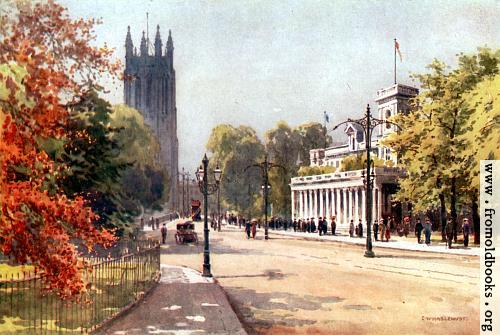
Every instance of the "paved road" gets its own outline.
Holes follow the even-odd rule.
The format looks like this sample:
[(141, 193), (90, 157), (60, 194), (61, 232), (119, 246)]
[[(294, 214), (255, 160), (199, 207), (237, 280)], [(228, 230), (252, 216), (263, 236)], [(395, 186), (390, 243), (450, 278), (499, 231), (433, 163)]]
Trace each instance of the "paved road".
[[(260, 231), (257, 240), (247, 240), (242, 231), (226, 228), (221, 232), (210, 232), (212, 270), (214, 275), (227, 293), (249, 334), (473, 334), (477, 334), (479, 329), (479, 261), (478, 257), (382, 249), (375, 250), (377, 257), (373, 259), (363, 257), (363, 247), (332, 242), (311, 241), (279, 235), (271, 235), (272, 240), (264, 241)], [(163, 249), (162, 262), (190, 267), (201, 271), (203, 242), (198, 245), (169, 245)], [(197, 222), (197, 230), (202, 238), (202, 224)]]

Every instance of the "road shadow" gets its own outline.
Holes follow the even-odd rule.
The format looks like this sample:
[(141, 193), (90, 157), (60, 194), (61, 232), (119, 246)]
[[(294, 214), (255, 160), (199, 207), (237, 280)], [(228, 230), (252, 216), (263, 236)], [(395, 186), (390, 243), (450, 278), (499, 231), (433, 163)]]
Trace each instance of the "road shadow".
[(298, 327), (311, 325), (317, 322), (313, 320), (300, 319), (291, 317), (291, 314), (284, 314), (283, 311), (297, 312), (299, 309), (312, 311), (321, 310), (331, 311), (331, 306), (323, 306), (327, 304), (339, 303), (345, 299), (335, 296), (330, 296), (324, 297), (309, 295), (300, 296), (295, 294), (284, 292), (261, 293), (254, 290), (241, 287), (225, 287), (225, 290), (233, 307), (244, 324), (250, 328), (249, 334), (257, 333), (256, 329), (269, 329), (275, 327)]
[(447, 257), (433, 256), (428, 256), (408, 255), (398, 255), (388, 254), (386, 255), (375, 255), (375, 258), (384, 258), (403, 259), (423, 260), (445, 260), (446, 258)]
[(260, 274), (246, 274), (236, 275), (218, 276), (217, 278), (221, 279), (224, 278), (260, 278), (258, 277), (266, 278), (266, 276), (268, 280), (282, 280), (290, 276), (296, 276), (296, 274), (285, 274), (280, 271), (282, 270), (276, 269), (268, 269), (270, 270), (265, 270), (264, 273)]

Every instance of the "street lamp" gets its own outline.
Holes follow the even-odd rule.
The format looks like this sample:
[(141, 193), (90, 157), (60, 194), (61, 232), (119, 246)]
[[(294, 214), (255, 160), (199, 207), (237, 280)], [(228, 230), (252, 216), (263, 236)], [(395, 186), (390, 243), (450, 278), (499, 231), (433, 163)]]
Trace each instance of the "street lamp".
[[(217, 221), (218, 228), (217, 226), (219, 233), (221, 230), (221, 226), (220, 203), (220, 187), (217, 187)], [(218, 163), (214, 172), (214, 177), (216, 181), (217, 184), (219, 184), (222, 176), (222, 172), (220, 168)]]
[(205, 153), (202, 163), (203, 163), (197, 171), (196, 174), (197, 179), (200, 190), (203, 194), (204, 200), (204, 251), (203, 276), (206, 277), (212, 277), (210, 269), (209, 235), (208, 222), (208, 195), (212, 194), (218, 190), (221, 176), (222, 172), (218, 166), (216, 168), (213, 172), (215, 184), (208, 184), (208, 165), (209, 161)]
[(281, 168), (286, 171), (286, 169), (282, 166), (268, 161), (268, 156), (266, 152), (264, 161), (262, 162), (247, 166), (244, 171), (246, 172), (249, 168), (253, 167), (257, 167), (261, 169), (262, 174), (264, 183), (263, 184), (264, 207), (265, 225), (264, 224), (265, 232), (265, 240), (269, 240), (268, 231), (268, 224), (267, 220), (268, 216), (267, 217), (268, 202), (269, 188), (270, 190), (269, 179), (268, 174), (270, 169), (275, 168)]
[[(371, 231), (372, 217), (372, 192), (374, 180), (374, 175), (371, 169), (373, 165), (373, 161), (370, 159), (371, 149), (371, 138), (374, 128), (382, 124), (391, 124), (398, 127), (398, 125), (386, 120), (382, 120), (372, 117), (369, 104), (367, 106), (365, 118), (357, 119), (349, 119), (336, 125), (332, 130), (333, 131), (343, 124), (354, 123), (362, 127), (364, 131), (366, 147), (366, 173), (367, 179), (365, 187), (366, 187), (366, 209), (367, 231), (365, 257), (374, 257), (375, 255), (372, 249)], [(364, 169), (363, 174), (364, 176)]]

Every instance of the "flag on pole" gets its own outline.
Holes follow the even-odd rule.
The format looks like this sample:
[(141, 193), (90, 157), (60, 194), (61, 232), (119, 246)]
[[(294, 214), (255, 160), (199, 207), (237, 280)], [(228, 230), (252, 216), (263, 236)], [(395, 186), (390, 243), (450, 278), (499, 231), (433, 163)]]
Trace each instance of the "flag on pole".
[(329, 116), (325, 110), (324, 112), (324, 119), (326, 123), (329, 123)]
[(399, 56), (401, 63), (402, 61), (402, 56), (400, 51), (399, 44), (395, 38), (395, 49), (397, 52)]

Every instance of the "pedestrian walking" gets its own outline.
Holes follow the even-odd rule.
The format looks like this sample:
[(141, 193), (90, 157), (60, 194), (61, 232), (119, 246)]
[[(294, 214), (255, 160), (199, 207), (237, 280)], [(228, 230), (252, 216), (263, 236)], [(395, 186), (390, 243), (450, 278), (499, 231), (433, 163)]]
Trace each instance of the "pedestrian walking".
[(379, 225), (379, 230), (381, 241), (383, 242), (386, 235), (386, 224), (385, 219), (381, 219)]
[(254, 240), (256, 235), (257, 229), (257, 222), (255, 219), (251, 221), (251, 231), (252, 237)]
[(463, 229), (464, 247), (468, 247), (469, 241), (470, 227), (469, 222), (467, 218), (464, 218), (462, 227)]
[(309, 234), (311, 231), (311, 222), (309, 218), (308, 217), (306, 224), (306, 230)]
[(387, 220), (385, 232), (386, 241), (388, 242), (390, 240), (392, 224), (393, 220), (392, 219), (388, 219), (390, 220)]
[(378, 237), (379, 225), (377, 220), (374, 220), (373, 229), (374, 237), (375, 241), (378, 241)]
[(362, 221), (360, 218), (358, 225), (358, 229), (359, 237), (361, 237), (362, 239), (363, 235), (363, 228)]
[(316, 224), (313, 217), (312, 219), (311, 217), (311, 232), (314, 233), (316, 232)]
[(410, 217), (406, 216), (405, 217), (403, 220), (403, 231), (405, 238), (408, 236), (410, 228)]
[(160, 232), (161, 230), (162, 244), (164, 244), (166, 243), (167, 233), (167, 229), (165, 224), (163, 224), (163, 227), (162, 225)]
[(155, 230), (154, 222), (154, 218), (155, 217), (151, 216), (149, 222), (150, 227), (151, 225), (152, 230)]
[(426, 245), (430, 245), (431, 243), (431, 236), (432, 224), (429, 218), (426, 218), (423, 226), (424, 228), (425, 237), (425, 241)]
[(452, 248), (453, 236), (453, 221), (451, 217), (449, 218), (448, 218), (445, 229), (446, 235), (446, 244), (449, 250), (450, 249)]
[(327, 235), (328, 225), (328, 223), (326, 217), (323, 220), (323, 235)]
[(333, 216), (331, 218), (331, 225), (332, 235), (336, 235), (335, 230), (336, 232), (336, 218), (337, 217)]
[(297, 223), (298, 225), (296, 218), (293, 220), (293, 229), (295, 233), (297, 230)]
[(251, 224), (249, 220), (247, 222), (246, 220), (245, 227), (245, 231), (247, 235), (247, 239), (249, 239), (251, 235)]
[(349, 232), (349, 236), (352, 237), (354, 236), (354, 232), (355, 228), (354, 229), (354, 224), (353, 220), (350, 221)]
[(323, 224), (322, 217), (319, 217), (318, 222), (318, 228), (319, 236), (322, 236), (323, 230)]
[(420, 219), (418, 217), (417, 220), (415, 227), (415, 233), (417, 237), (418, 244), (422, 243), (421, 242), (421, 235), (423, 228), (423, 226)]

